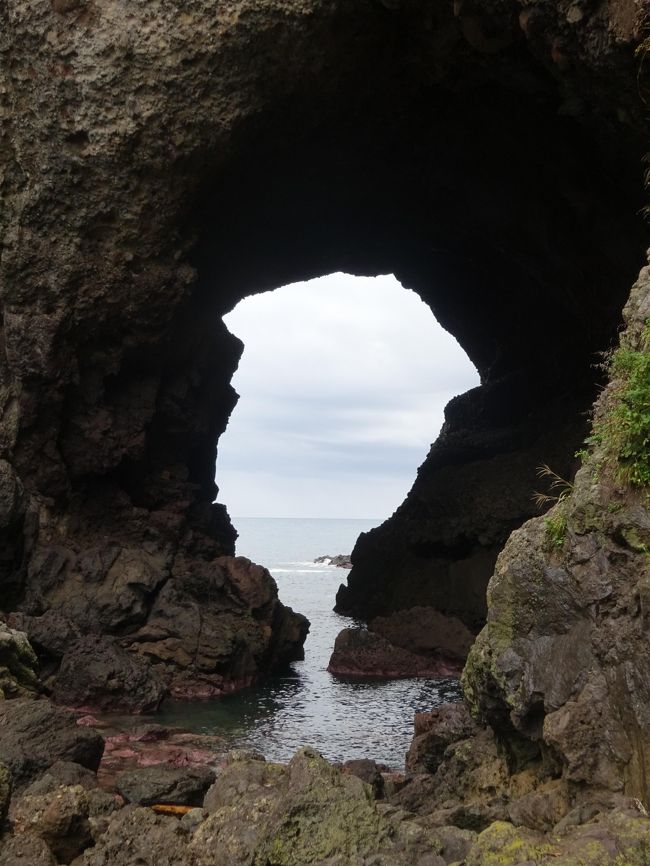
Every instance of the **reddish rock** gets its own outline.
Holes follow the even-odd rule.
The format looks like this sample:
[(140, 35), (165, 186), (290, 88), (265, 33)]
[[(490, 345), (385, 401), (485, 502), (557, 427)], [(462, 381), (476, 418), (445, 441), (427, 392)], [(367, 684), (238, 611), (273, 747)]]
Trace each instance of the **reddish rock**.
[(163, 765), (175, 768), (197, 768), (201, 769), (218, 764), (224, 755), (223, 741), (220, 737), (206, 734), (195, 734), (161, 728), (153, 733), (146, 727), (144, 731), (120, 732), (106, 737), (105, 753), (98, 772), (98, 778), (102, 787), (112, 790), (116, 788), (116, 779), (120, 774), (138, 769)]
[(440, 655), (464, 661), (476, 637), (459, 618), (445, 615), (431, 607), (416, 606), (405, 610), (400, 610), (388, 616), (374, 618), (369, 625), (370, 629), (387, 639), (390, 643), (419, 655), (432, 656)]
[(417, 677), (438, 678), (459, 675), (463, 666), (457, 659), (441, 657), (424, 657), (394, 645), (378, 634), (364, 629), (347, 628), (341, 631), (336, 639), (333, 652), (327, 669), (331, 673), (340, 676), (390, 678), (404, 678)]

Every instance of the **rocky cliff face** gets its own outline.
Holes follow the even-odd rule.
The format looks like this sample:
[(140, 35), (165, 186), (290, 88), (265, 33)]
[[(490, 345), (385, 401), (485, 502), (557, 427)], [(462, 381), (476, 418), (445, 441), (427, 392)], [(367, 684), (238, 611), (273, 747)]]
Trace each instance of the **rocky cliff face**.
[[(126, 7), (106, 0), (9, 0), (0, 7), (0, 216), (3, 323), (0, 371), (1, 604), (33, 638), (52, 686), (68, 694), (75, 651), (88, 656), (87, 633), (106, 641), (129, 676), (150, 678), (146, 691), (155, 703), (158, 687), (199, 695), (242, 683), (299, 652), (306, 624), (278, 602), (273, 582), (265, 571), (233, 557), (235, 534), (223, 505), (213, 505), (215, 446), (237, 399), (229, 383), (242, 348), (220, 319), (242, 296), (337, 269), (366, 274), (391, 271), (420, 294), (463, 345), (481, 373), (483, 385), (449, 405), (446, 424), (404, 505), (386, 525), (358, 542), (349, 586), (339, 594), (339, 608), (366, 617), (424, 605), (457, 616), (476, 632), (486, 619), (484, 588), (507, 536), (531, 515), (536, 466), (544, 461), (569, 478), (598, 382), (593, 360), (612, 343), (630, 285), (641, 264), (646, 234), (636, 213), (643, 200), (640, 158), (646, 145), (645, 82), (634, 53), (641, 38), (641, 8), (631, 0), (598, 4), (512, 0), (322, 2), (318, 0), (200, 0), (182, 9), (171, 0)], [(563, 553), (547, 547), (543, 520), (519, 530), (499, 562), (487, 630), (479, 641), (466, 679), (476, 709), (494, 722), (537, 744), (542, 733), (568, 767), (570, 751), (551, 716), (580, 696), (576, 685), (614, 697), (597, 672), (608, 670), (607, 641), (582, 614), (583, 606), (612, 604), (628, 628), (641, 628), (630, 597), (573, 587), (557, 612), (523, 604), (530, 573), (544, 587), (581, 565), (621, 560), (633, 571), (643, 552), (629, 552), (612, 527), (589, 534), (571, 510), (564, 519), (576, 536)], [(573, 666), (558, 692), (525, 673), (531, 652), (548, 661), (551, 646), (567, 649)], [(606, 513), (604, 481), (587, 488), (584, 474), (575, 482), (583, 513)], [(621, 514), (635, 507), (635, 533), (645, 518), (645, 499), (622, 491)], [(616, 686), (633, 695), (636, 670), (621, 654)], [(502, 670), (505, 641), (530, 641), (506, 653), (508, 676)], [(638, 759), (613, 759), (617, 772)]]
[(505, 738), (522, 738), (532, 755), (536, 754), (568, 784), (573, 795), (579, 798), (586, 788), (600, 788), (603, 797), (624, 793), (647, 802), (649, 780), (647, 770), (650, 731), (647, 656), (644, 650), (647, 637), (647, 596), (650, 531), (647, 488), (650, 378), (649, 374), (650, 269), (643, 270), (625, 309), (626, 330), (610, 363), (611, 381), (597, 402), (591, 449), (570, 493), (544, 517), (529, 522), (511, 536), (499, 559), (488, 589), (489, 618), (472, 651), (464, 673), (465, 691), (475, 712)]

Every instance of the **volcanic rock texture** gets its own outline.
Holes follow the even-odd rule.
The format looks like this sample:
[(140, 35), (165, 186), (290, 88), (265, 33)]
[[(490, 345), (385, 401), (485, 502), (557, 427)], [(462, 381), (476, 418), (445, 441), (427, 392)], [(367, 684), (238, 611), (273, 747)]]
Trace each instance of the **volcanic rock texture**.
[[(366, 274), (392, 271), (430, 305), (440, 322), (456, 335), (481, 373), (482, 386), (450, 403), (444, 427), (405, 503), (387, 524), (358, 541), (348, 587), (339, 592), (339, 609), (367, 618), (417, 606), (432, 606), (478, 631), (485, 619), (485, 587), (505, 538), (531, 515), (536, 466), (542, 462), (570, 477), (600, 374), (594, 363), (616, 334), (624, 301), (642, 260), (645, 233), (636, 213), (643, 202), (640, 160), (646, 140), (643, 78), (635, 54), (642, 27), (640, 5), (630, 0), (597, 3), (537, 0), (357, 0), (236, 0), (126, 4), (109, 0), (7, 0), (0, 7), (0, 220), (3, 323), (0, 374), (1, 605), (33, 639), (51, 688), (69, 699), (75, 660), (99, 654), (102, 634), (147, 662), (153, 679), (144, 690), (156, 704), (159, 682), (178, 694), (210, 694), (242, 683), (299, 654), (307, 624), (280, 604), (269, 573), (233, 555), (236, 535), (223, 505), (213, 505), (215, 449), (237, 398), (229, 383), (242, 349), (220, 318), (247, 294), (337, 270)], [(141, 682), (142, 673), (116, 652), (113, 661), (96, 660), (97, 682), (110, 682), (112, 666)], [(476, 673), (477, 707), (496, 686)], [(536, 722), (523, 733), (539, 736), (540, 691), (532, 689)], [(536, 535), (523, 545), (547, 562)], [(96, 683), (85, 682), (79, 700), (96, 693)]]

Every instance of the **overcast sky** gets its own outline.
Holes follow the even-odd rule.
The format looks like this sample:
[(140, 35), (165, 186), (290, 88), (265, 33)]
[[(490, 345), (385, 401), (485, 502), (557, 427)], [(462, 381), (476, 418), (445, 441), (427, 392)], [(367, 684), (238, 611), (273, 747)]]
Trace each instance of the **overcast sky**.
[(389, 516), (404, 498), (443, 421), (443, 408), (450, 398), (478, 384), (478, 374), (457, 342), (439, 324), (414, 292), (405, 290), (392, 275), (368, 279), (335, 274), (305, 283), (299, 283), (245, 299), (224, 319), (229, 329), (246, 344), (233, 384), (241, 397), (219, 446), (217, 465), (218, 501), (225, 503), (233, 517), (328, 517), (383, 518)]

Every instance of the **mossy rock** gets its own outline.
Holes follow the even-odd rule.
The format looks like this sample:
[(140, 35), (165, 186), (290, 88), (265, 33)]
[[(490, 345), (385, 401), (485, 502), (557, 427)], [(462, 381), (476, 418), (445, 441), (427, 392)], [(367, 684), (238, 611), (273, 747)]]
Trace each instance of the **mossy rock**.
[(511, 823), (498, 821), (494, 823), (481, 833), (466, 860), (467, 866), (516, 866), (522, 862), (531, 861), (537, 864), (549, 855), (555, 857), (559, 852), (558, 847), (549, 842), (545, 837), (522, 828), (515, 828)]
[(375, 866), (409, 866), (425, 854), (436, 854), (441, 845), (432, 832), (413, 821), (403, 821), (397, 827), (378, 810), (370, 787), (354, 776), (342, 774), (311, 748), (300, 749), (287, 767), (255, 761), (238, 761), (225, 768), (206, 798), (205, 805), (212, 813), (196, 832), (190, 845), (195, 866), (212, 866), (216, 861), (222, 866), (237, 866), (244, 863), (254, 866), (314, 866), (326, 863), (344, 863), (348, 866), (364, 863), (370, 858)]
[(33, 695), (38, 689), (38, 660), (25, 634), (10, 628), (4, 622), (0, 622), (0, 698), (6, 698), (25, 697)]

